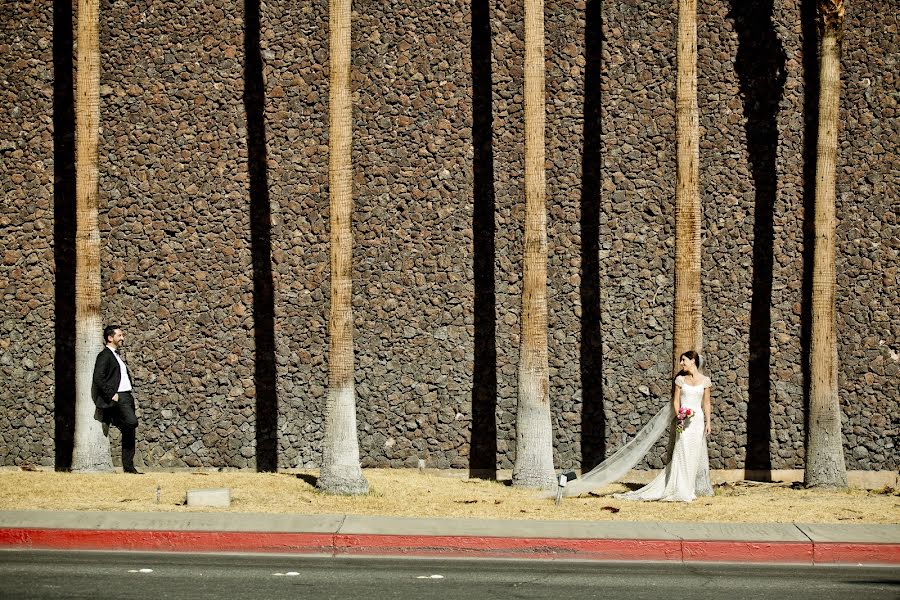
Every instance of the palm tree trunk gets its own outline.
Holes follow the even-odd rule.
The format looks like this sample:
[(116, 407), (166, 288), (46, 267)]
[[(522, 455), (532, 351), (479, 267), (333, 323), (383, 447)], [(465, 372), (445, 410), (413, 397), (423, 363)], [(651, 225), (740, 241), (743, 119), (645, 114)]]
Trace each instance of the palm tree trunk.
[(326, 427), (321, 472), (316, 486), (327, 493), (356, 495), (368, 493), (368, 484), (360, 468), (356, 417), (351, 296), (352, 284), (352, 165), (351, 158), (352, 136), (352, 115), (350, 77), (351, 37), (351, 0), (329, 0), (330, 55), (331, 59), (329, 117), (329, 159), (331, 258), (331, 295), (329, 329), (329, 386), (326, 410)]
[(677, 370), (680, 355), (687, 350), (702, 351), (702, 308), (700, 278), (701, 228), (701, 213), (698, 178), (699, 168), (699, 129), (697, 99), (697, 77), (696, 73), (697, 47), (696, 0), (679, 0), (679, 12), (677, 30), (677, 79), (676, 102), (677, 166), (676, 193), (675, 286), (674, 328), (674, 364)]
[(516, 456), (513, 474), (513, 484), (520, 487), (549, 488), (555, 485), (548, 373), (546, 276), (547, 246), (545, 200), (544, 145), (544, 51), (543, 0), (525, 0), (525, 180), (526, 202), (523, 291), (518, 391)]
[(847, 479), (841, 433), (841, 411), (838, 391), (835, 301), (835, 187), (840, 95), (840, 52), (844, 11), (843, 0), (820, 0), (818, 4), (819, 31), (821, 36), (819, 113), (817, 146), (811, 315), (809, 419), (805, 479), (806, 486), (833, 487), (847, 487)]
[(100, 313), (101, 292), (100, 273), (100, 238), (98, 222), (99, 192), (98, 146), (99, 142), (99, 90), (100, 68), (99, 35), (99, 0), (80, 0), (78, 12), (76, 94), (76, 278), (76, 342), (75, 346), (76, 392), (76, 416), (72, 469), (78, 471), (107, 471), (112, 469), (109, 441), (100, 422), (94, 418), (96, 409), (92, 395), (93, 366), (96, 356), (102, 348), (102, 325)]

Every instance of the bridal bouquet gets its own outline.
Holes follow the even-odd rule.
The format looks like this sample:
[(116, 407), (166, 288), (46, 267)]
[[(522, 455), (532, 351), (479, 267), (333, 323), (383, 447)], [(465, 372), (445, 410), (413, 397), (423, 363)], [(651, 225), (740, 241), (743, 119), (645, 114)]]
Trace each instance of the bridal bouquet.
[(689, 408), (680, 407), (676, 416), (677, 423), (676, 426), (676, 431), (681, 434), (689, 424), (691, 419), (694, 415), (694, 411)]

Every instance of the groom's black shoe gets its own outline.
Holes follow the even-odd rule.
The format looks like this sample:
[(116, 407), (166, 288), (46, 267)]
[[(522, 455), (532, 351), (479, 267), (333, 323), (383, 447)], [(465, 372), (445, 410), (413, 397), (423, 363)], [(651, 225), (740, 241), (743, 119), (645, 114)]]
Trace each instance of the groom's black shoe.
[(133, 467), (131, 468), (127, 468), (123, 469), (124, 474), (125, 473), (132, 474), (136, 474), (141, 475), (145, 473), (139, 471)]

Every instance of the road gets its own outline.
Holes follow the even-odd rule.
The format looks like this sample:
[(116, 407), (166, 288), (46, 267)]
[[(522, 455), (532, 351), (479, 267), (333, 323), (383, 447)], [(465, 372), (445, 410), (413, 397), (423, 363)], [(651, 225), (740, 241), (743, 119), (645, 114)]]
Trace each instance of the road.
[(249, 555), (171, 554), (35, 551), (0, 551), (0, 599), (197, 599), (202, 598), (281, 599), (395, 599), (399, 600), (580, 599), (584, 598), (709, 600), (725, 598), (756, 599), (780, 598), (822, 600), (900, 598), (900, 569), (718, 565), (682, 565), (619, 563), (430, 559), (343, 558)]

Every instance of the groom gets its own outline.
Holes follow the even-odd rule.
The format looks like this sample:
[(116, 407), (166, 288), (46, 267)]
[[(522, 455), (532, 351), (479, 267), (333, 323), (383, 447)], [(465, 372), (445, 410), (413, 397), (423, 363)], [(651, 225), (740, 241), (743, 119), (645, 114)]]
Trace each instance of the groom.
[(102, 331), (106, 346), (97, 356), (94, 369), (93, 380), (95, 391), (94, 403), (103, 411), (103, 423), (111, 423), (120, 429), (122, 436), (122, 465), (125, 473), (142, 474), (134, 468), (137, 420), (130, 376), (127, 367), (117, 352), (124, 342), (124, 333), (119, 325), (109, 325)]

